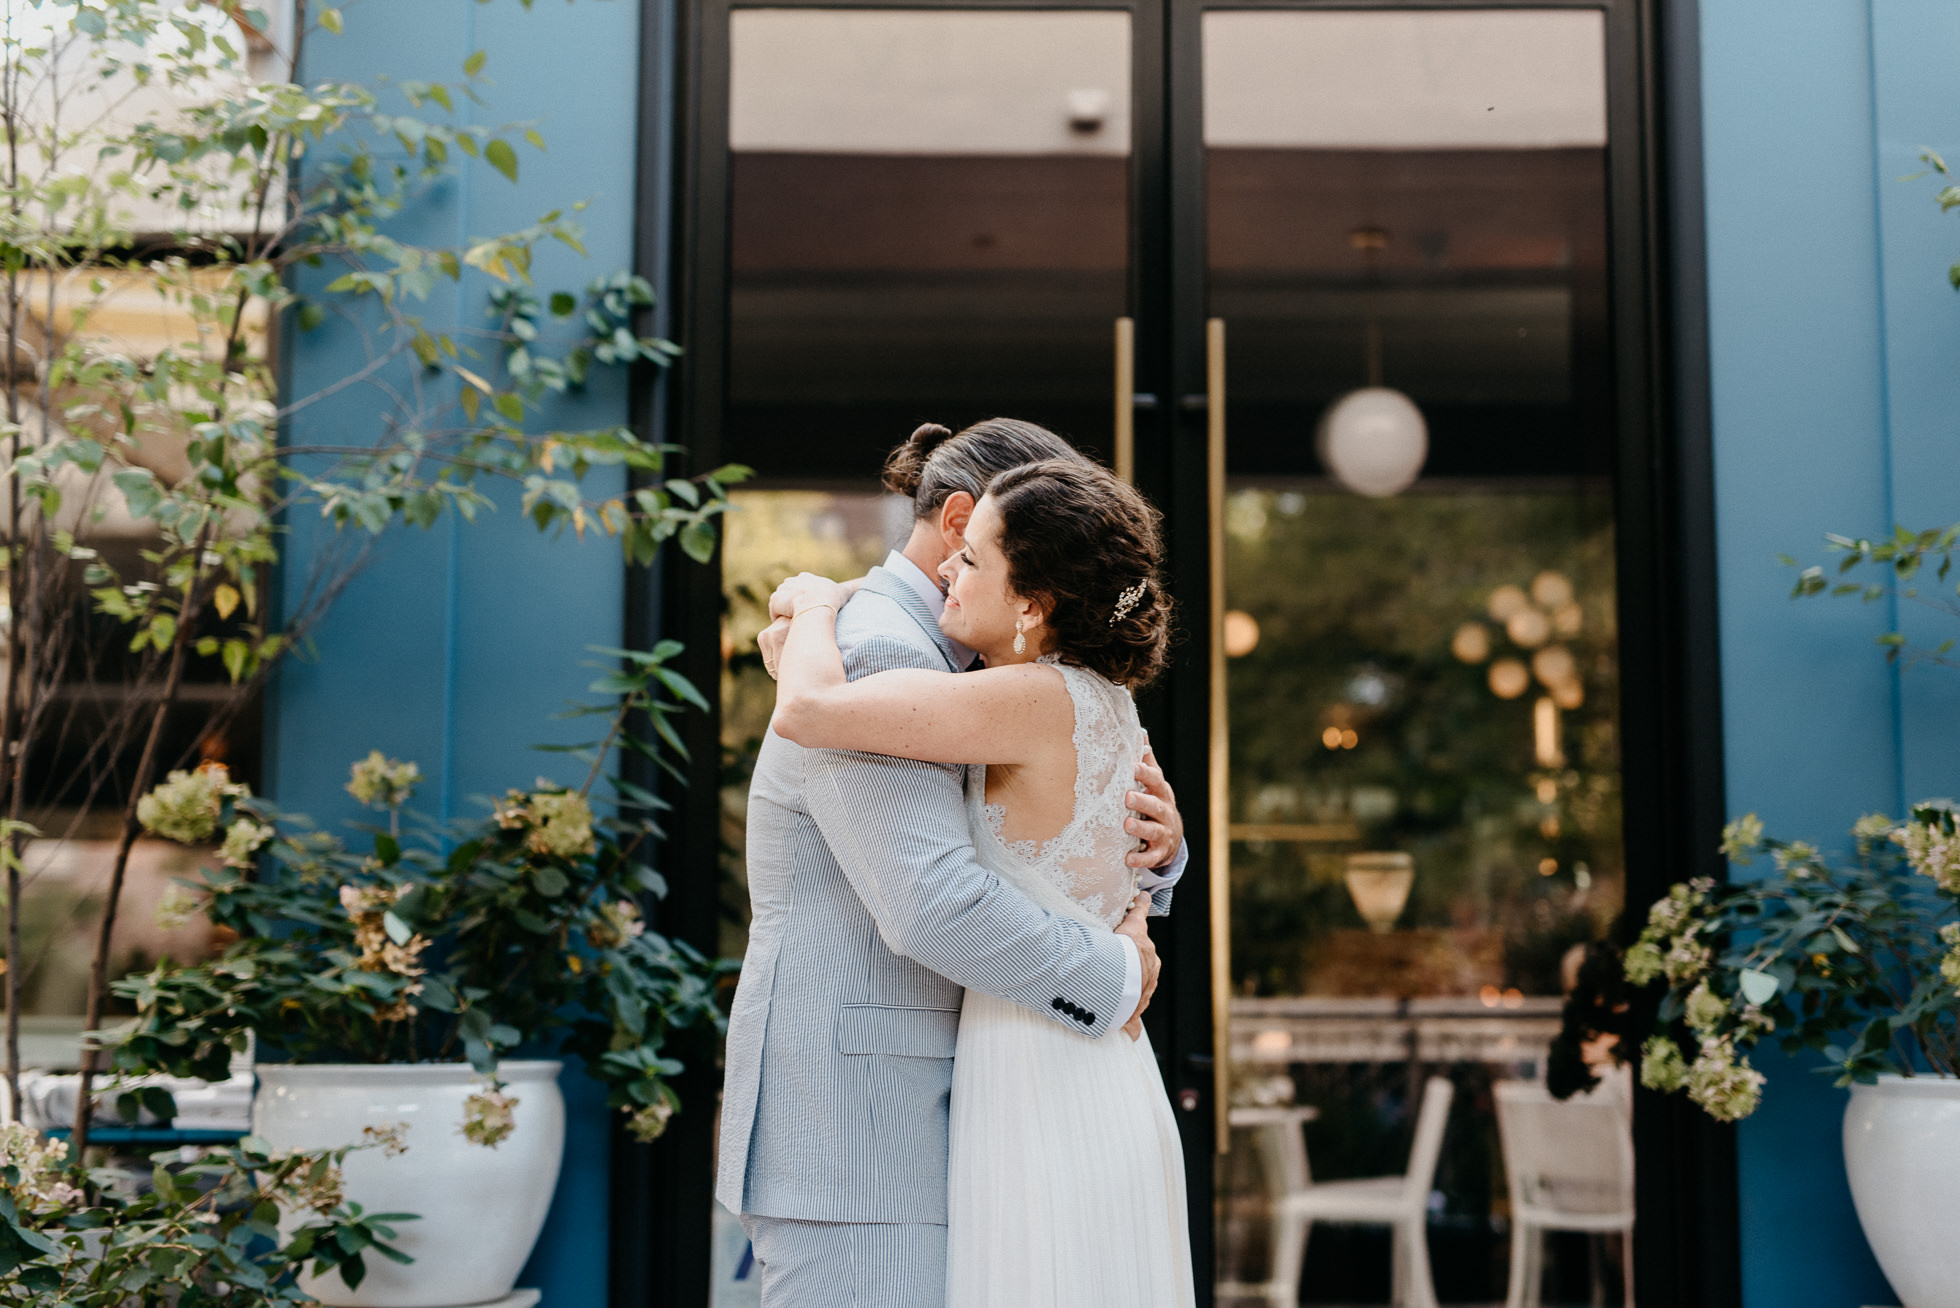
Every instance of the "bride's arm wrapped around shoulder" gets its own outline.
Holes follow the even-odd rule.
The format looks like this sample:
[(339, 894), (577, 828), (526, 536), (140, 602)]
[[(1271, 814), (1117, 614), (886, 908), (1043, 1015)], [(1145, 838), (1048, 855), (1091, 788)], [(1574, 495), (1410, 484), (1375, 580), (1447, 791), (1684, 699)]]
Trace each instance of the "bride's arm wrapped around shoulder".
[(1070, 712), (1067, 688), (1051, 669), (1025, 664), (960, 673), (903, 666), (849, 680), (836, 636), (836, 614), (848, 597), (842, 585), (803, 573), (781, 586), (772, 607), (790, 616), (788, 635), (777, 666), (779, 687), (772, 727), (778, 734), (808, 748), (853, 750), (948, 763), (1014, 764), (1027, 761), (1031, 745), (1056, 718)]

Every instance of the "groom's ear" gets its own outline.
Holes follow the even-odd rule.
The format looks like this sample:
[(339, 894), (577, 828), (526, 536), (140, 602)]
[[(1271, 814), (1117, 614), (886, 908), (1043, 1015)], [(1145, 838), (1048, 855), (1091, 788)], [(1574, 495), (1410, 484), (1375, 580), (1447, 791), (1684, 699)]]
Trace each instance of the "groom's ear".
[(974, 496), (962, 491), (955, 491), (950, 494), (939, 510), (939, 527), (943, 544), (948, 554), (963, 548), (965, 534), (976, 503)]

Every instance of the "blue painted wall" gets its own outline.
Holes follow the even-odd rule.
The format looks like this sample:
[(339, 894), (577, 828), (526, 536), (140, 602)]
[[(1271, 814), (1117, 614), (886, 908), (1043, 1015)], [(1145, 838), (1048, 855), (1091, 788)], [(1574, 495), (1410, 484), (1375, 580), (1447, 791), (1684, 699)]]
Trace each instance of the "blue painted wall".
[[(1905, 183), (1921, 148), (1960, 147), (1960, 6), (1936, 0), (1701, 0), (1702, 81), (1727, 789), (1732, 812), (1758, 811), (1774, 832), (1844, 845), (1846, 827), (1863, 811), (1898, 813), (1910, 799), (1960, 791), (1960, 680), (1935, 668), (1894, 674), (1870, 642), (1896, 618), (1891, 604), (1787, 600), (1792, 576), (1775, 555), (1822, 561), (1822, 533), (1882, 534), (1897, 520), (1921, 527), (1960, 519), (1953, 426), (1960, 402), (1960, 299), (1945, 283), (1945, 269), (1960, 251), (1960, 224), (1939, 214), (1929, 182)], [(1749, 1308), (1895, 1304), (1861, 1236), (1845, 1182), (1838, 1137), (1844, 1096), (1799, 1061), (1773, 1060), (1763, 1108), (1740, 1129), (1744, 1293)], [(1931, 631), (1932, 623), (1906, 607), (1906, 630)]]
[[(270, 785), (277, 802), (330, 824), (355, 815), (343, 788), (349, 762), (375, 748), (419, 763), (427, 777), (418, 806), (449, 816), (480, 813), (471, 797), (501, 792), (567, 765), (528, 746), (584, 734), (550, 718), (592, 678), (579, 664), (587, 644), (620, 644), (624, 575), (617, 549), (607, 538), (545, 540), (521, 519), (509, 494), (499, 512), (470, 524), (448, 518), (431, 531), (389, 536), (317, 632), (318, 660), (283, 668), (268, 714)], [(557, 245), (543, 251), (534, 275), (541, 288), (578, 288), (593, 277), (632, 263), (639, 6), (598, 0), (524, 8), (514, 0), (356, 1), (345, 9), (345, 36), (315, 35), (308, 46), (304, 78), (354, 80), (380, 87), (386, 112), (403, 108), (381, 78), (460, 81), (462, 62), (475, 50), (487, 51), (485, 106), (457, 105), (462, 115), (487, 124), (536, 120), (549, 152), (521, 146), (518, 185), (473, 159), (402, 214), (390, 231), (400, 239), (447, 246), (529, 224), (545, 211), (585, 200), (587, 259)], [(547, 1308), (580, 1308), (606, 1302), (608, 1121), (596, 1083), (570, 1067), (562, 1078), (571, 1108), (567, 1157), (546, 1231), (520, 1284), (542, 1288)], [(289, 395), (304, 396), (356, 370), (365, 358), (360, 334), (348, 323), (332, 321), (289, 346)], [(375, 386), (355, 386), (303, 411), (291, 426), (295, 442), (372, 440), (386, 407)], [(487, 280), (476, 276), (441, 291), (424, 311), (432, 329), (474, 328), (485, 323)], [(623, 380), (608, 375), (548, 419), (559, 425), (596, 426), (627, 421)], [(336, 544), (311, 518), (294, 521), (286, 573), (289, 593)], [(403, 388), (411, 373), (399, 368), (376, 381)]]

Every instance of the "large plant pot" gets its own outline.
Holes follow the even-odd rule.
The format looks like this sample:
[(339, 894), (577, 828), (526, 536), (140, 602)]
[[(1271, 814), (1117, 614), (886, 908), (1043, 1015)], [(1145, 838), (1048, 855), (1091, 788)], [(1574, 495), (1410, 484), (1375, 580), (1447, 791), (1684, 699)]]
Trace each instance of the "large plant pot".
[[(398, 1224), (396, 1246), (416, 1260), (407, 1266), (370, 1253), (361, 1285), (351, 1291), (336, 1273), (301, 1281), (304, 1291), (337, 1308), (440, 1308), (487, 1303), (508, 1296), (543, 1227), (563, 1153), (565, 1114), (556, 1061), (505, 1061), (498, 1072), (517, 1102), (512, 1133), (494, 1149), (468, 1142), (460, 1132), (465, 1102), (483, 1083), (467, 1064), (399, 1065), (259, 1065), (253, 1131), (275, 1149), (315, 1149), (360, 1143), (363, 1129), (408, 1122), (407, 1151), (390, 1159), (378, 1148), (351, 1154), (344, 1167), (346, 1196), (369, 1212), (419, 1213), (419, 1219)], [(287, 1224), (302, 1225), (308, 1215), (300, 1212)]]
[(1905, 1308), (1960, 1308), (1960, 1079), (1950, 1077), (1882, 1075), (1875, 1085), (1853, 1085), (1843, 1127), (1844, 1153), (1853, 1198), (1865, 1234), (1879, 1264)]

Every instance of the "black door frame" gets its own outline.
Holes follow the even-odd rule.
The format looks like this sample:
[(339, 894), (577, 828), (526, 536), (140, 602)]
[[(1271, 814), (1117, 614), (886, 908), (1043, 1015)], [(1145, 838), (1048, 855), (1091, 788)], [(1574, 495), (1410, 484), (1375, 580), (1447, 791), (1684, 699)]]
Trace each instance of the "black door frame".
[[(1599, 9), (1607, 23), (1609, 240), (1618, 446), (1615, 486), (1622, 674), (1622, 751), (1629, 906), (1647, 903), (1684, 875), (1725, 875), (1717, 847), (1723, 809), (1695, 30), (1696, 0), (791, 0), (643, 0), (639, 267), (666, 291), (663, 314), (687, 350), (671, 377), (637, 388), (635, 421), (642, 431), (684, 445), (692, 469), (725, 462), (721, 407), (726, 383), (729, 202), (727, 134), (729, 16), (734, 8), (1117, 9), (1133, 14), (1130, 304), (1136, 323), (1138, 392), (1135, 438), (1137, 484), (1167, 511), (1171, 563), (1191, 650), (1141, 707), (1180, 793), (1194, 858), (1171, 919), (1155, 928), (1171, 982), (1147, 1017), (1172, 1091), (1197, 1090), (1201, 1109), (1181, 1113), (1200, 1304), (1211, 1303), (1213, 1244), (1212, 1018), (1206, 753), (1210, 674), (1194, 624), (1208, 605), (1200, 19), (1204, 9)], [(1650, 1303), (1726, 1308), (1741, 1301), (1733, 1135), (1675, 1097), (1637, 1095), (1638, 1294)], [(689, 1107), (659, 1143), (614, 1151), (612, 1304), (706, 1305), (716, 1072), (699, 1054), (680, 1088)], [(688, 718), (689, 787), (676, 790), (662, 862), (673, 890), (658, 912), (661, 929), (711, 950), (718, 934), (719, 712)], [(719, 683), (718, 631), (722, 605), (718, 560), (708, 568), (672, 561), (629, 587), (628, 638), (693, 633), (683, 671), (705, 688)]]

